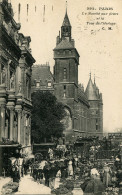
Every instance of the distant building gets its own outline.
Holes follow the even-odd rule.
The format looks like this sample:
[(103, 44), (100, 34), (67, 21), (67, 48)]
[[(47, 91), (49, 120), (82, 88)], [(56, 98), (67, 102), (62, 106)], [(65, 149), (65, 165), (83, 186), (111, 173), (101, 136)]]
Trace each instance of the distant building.
[(44, 64), (42, 65), (34, 65), (32, 68), (32, 82), (31, 84), (32, 88), (32, 92), (39, 90), (44, 91), (49, 91), (53, 93), (54, 93), (54, 89), (53, 85), (54, 83), (54, 79), (52, 73), (51, 73), (49, 64)]
[(108, 138), (111, 139), (112, 142), (118, 142), (119, 145), (119, 143), (122, 144), (122, 132), (110, 132), (112, 133), (108, 133)]
[(20, 28), (20, 24), (16, 22), (13, 18), (13, 11), (11, 3), (8, 3), (8, 0), (1, 0), (0, 3), (0, 143), (4, 140), (9, 140), (12, 141), (17, 142), (22, 145), (23, 149), (31, 146), (31, 110), (32, 106), (31, 101), (31, 78), (32, 66), (35, 61), (31, 54), (30, 44), (31, 40), (30, 37), (27, 37), (20, 33), (19, 32)]
[[(35, 82), (35, 90), (48, 90), (48, 84), (49, 80), (53, 80), (50, 82), (53, 83), (51, 90), (54, 89), (54, 93), (58, 100), (64, 104), (65, 109), (67, 113), (67, 117), (62, 121), (65, 125), (65, 129), (64, 133), (66, 137), (67, 141), (71, 141), (77, 138), (77, 136), (97, 136), (102, 137), (103, 133), (103, 108), (102, 95), (99, 91), (98, 87), (96, 85), (95, 80), (93, 84), (90, 74), (89, 82), (86, 89), (84, 92), (84, 87), (80, 84), (78, 84), (78, 79), (79, 53), (75, 47), (75, 43), (72, 37), (71, 25), (66, 11), (63, 23), (61, 27), (61, 35), (57, 36), (56, 46), (54, 49), (54, 57), (55, 63), (53, 77), (50, 71), (49, 67), (37, 66), (33, 68), (33, 82)], [(48, 74), (46, 78), (45, 74), (45, 69), (48, 70)], [(41, 82), (41, 81), (46, 82), (43, 88)], [(52, 77), (49, 79), (49, 75)], [(36, 70), (36, 74), (34, 73)]]

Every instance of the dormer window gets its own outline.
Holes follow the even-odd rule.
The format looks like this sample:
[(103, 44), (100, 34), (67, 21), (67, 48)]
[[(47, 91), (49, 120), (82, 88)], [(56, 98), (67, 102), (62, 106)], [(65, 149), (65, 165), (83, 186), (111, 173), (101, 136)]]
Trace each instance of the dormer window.
[(40, 83), (38, 81), (36, 84), (36, 87), (40, 87)]
[(51, 87), (52, 83), (51, 85), (51, 81), (48, 82), (48, 87)]

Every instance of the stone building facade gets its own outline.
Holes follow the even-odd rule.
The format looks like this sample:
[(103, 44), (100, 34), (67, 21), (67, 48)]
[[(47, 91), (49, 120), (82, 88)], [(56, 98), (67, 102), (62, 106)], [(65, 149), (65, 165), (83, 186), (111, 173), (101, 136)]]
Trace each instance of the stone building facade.
[[(97, 136), (102, 137), (103, 133), (103, 106), (102, 95), (99, 91), (98, 87), (96, 85), (95, 80), (93, 84), (91, 77), (90, 75), (88, 85), (85, 91), (83, 85), (78, 84), (78, 73), (79, 59), (80, 55), (75, 47), (75, 42), (72, 38), (72, 28), (68, 17), (67, 10), (61, 28), (61, 35), (58, 35), (56, 41), (56, 46), (53, 51), (54, 51), (54, 59), (55, 61), (53, 74), (52, 79), (54, 79), (53, 83), (54, 93), (58, 100), (64, 104), (65, 109), (67, 113), (67, 117), (62, 121), (65, 125), (65, 129), (64, 133), (68, 142), (75, 139), (79, 136)], [(42, 68), (42, 73), (37, 76), (40, 81), (42, 79), (41, 75), (44, 73)], [(39, 65), (36, 71), (40, 70)], [(36, 73), (33, 79), (37, 80), (36, 79)]]
[(53, 88), (54, 80), (52, 72), (51, 74), (49, 63), (45, 63), (47, 64), (38, 65), (34, 65), (32, 68), (32, 80), (31, 84), (32, 88), (32, 93), (38, 90), (45, 91), (49, 91), (54, 94), (54, 86)]
[(24, 147), (30, 146), (31, 142), (31, 110), (32, 106), (31, 101), (31, 82), (32, 66), (35, 61), (31, 54), (30, 43), (32, 38), (28, 37), (25, 37), (23, 34), (19, 33), (20, 28), (21, 28), (20, 24), (16, 22), (13, 18), (13, 11), (11, 3), (8, 3), (8, 0), (1, 0), (0, 3), (0, 142), (3, 139), (8, 139), (11, 141), (17, 142)]

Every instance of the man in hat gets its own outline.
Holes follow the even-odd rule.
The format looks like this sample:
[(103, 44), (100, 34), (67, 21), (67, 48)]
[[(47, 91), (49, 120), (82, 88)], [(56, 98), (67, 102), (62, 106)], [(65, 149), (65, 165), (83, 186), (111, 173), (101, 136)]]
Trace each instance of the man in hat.
[(51, 162), (51, 165), (49, 173), (50, 176), (49, 181), (49, 186), (51, 189), (55, 188), (55, 180), (58, 169), (59, 168), (55, 166), (54, 162)]
[(50, 173), (50, 168), (49, 164), (46, 164), (43, 170), (45, 178), (45, 184), (48, 188), (49, 187), (49, 183)]

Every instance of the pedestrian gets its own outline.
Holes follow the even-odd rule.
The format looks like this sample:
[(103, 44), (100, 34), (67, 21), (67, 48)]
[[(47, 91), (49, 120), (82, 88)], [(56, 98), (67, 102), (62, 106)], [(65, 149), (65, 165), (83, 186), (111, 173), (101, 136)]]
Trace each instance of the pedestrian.
[(73, 176), (73, 169), (72, 164), (72, 160), (70, 158), (68, 165), (68, 174), (69, 176)]
[(19, 158), (18, 161), (19, 170), (20, 178), (23, 176), (23, 158)]
[(106, 187), (108, 187), (111, 183), (111, 179), (110, 172), (111, 172), (110, 168), (107, 163), (105, 163), (103, 169), (103, 182)]
[(72, 161), (73, 170), (73, 174), (75, 172), (77, 167), (78, 167), (78, 159), (76, 155), (75, 155)]
[(50, 168), (49, 164), (46, 164), (43, 170), (45, 179), (45, 184), (48, 188), (49, 186), (49, 181), (50, 175), (49, 174)]
[(38, 170), (38, 175), (39, 181), (42, 185), (43, 182), (43, 170), (41, 169)]
[(12, 169), (11, 176), (13, 178), (13, 182), (19, 182), (20, 179), (19, 168), (17, 164), (17, 163), (16, 161), (14, 165), (12, 165)]
[(49, 186), (52, 190), (55, 186), (55, 179), (57, 172), (57, 170), (54, 164), (52, 164), (49, 172), (50, 177), (49, 180)]
[(54, 159), (53, 158), (53, 150), (49, 148), (48, 152), (50, 160)]

